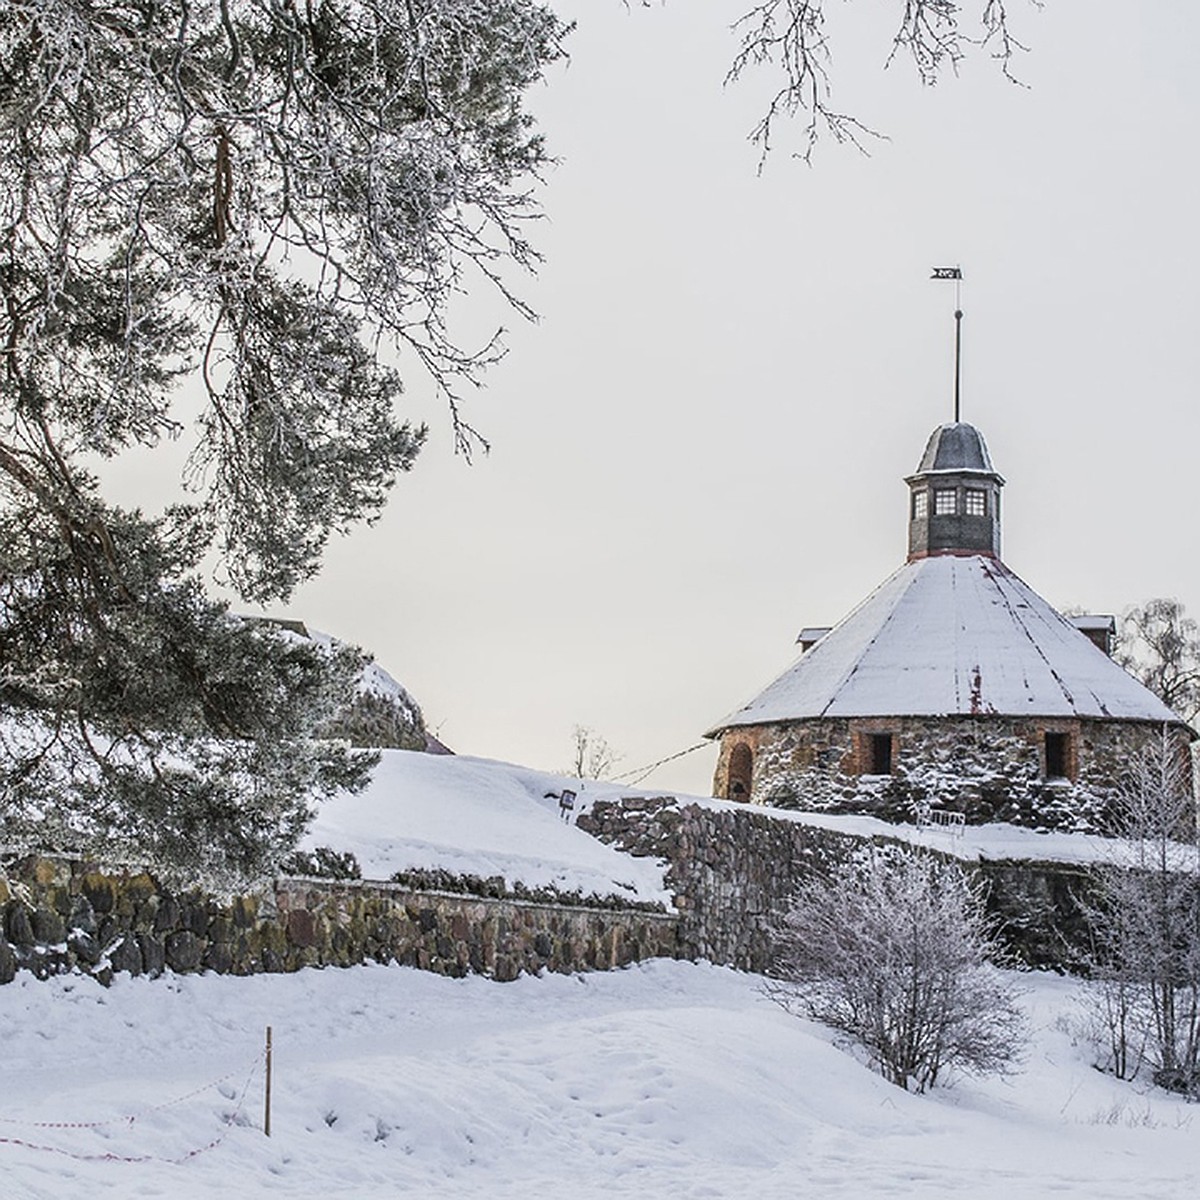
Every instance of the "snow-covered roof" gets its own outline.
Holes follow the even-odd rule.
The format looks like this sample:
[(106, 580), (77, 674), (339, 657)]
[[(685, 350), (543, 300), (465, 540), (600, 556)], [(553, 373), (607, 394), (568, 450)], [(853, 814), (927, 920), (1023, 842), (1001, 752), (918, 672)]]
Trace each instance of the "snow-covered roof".
[(709, 737), (731, 727), (817, 717), (1000, 715), (1101, 718), (1178, 723), (1182, 720), (1112, 660), (998, 560), (984, 555), (923, 557), (905, 564), (763, 692), (710, 730)]
[(796, 640), (797, 643), (810, 646), (826, 635), (832, 627), (826, 626), (820, 627), (804, 627), (800, 632)]
[(1074, 627), (1082, 631), (1095, 630), (1115, 633), (1116, 627), (1115, 616), (1104, 614), (1079, 614), (1066, 617)]
[(929, 440), (917, 471), (918, 475), (934, 472), (949, 471), (969, 471), (995, 473), (984, 439), (974, 426), (964, 423), (952, 423), (942, 425), (934, 431)]

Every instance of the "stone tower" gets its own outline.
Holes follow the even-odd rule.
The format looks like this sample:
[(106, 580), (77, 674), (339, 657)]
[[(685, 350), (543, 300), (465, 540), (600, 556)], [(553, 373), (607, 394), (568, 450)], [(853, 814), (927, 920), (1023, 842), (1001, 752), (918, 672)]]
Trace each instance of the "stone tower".
[(1107, 804), (1129, 760), (1166, 729), (1179, 754), (1186, 756), (1193, 730), (1105, 653), (1112, 618), (1066, 619), (1008, 568), (1000, 558), (1000, 495), (1003, 484), (977, 428), (955, 422), (934, 430), (915, 473), (908, 477), (908, 560), (836, 626), (802, 631), (800, 658), (767, 688), (707, 732), (722, 743), (713, 789), (717, 796), (793, 808), (867, 813), (904, 821), (932, 811), (958, 812), (969, 822), (1005, 821), (1042, 828), (1101, 829)]

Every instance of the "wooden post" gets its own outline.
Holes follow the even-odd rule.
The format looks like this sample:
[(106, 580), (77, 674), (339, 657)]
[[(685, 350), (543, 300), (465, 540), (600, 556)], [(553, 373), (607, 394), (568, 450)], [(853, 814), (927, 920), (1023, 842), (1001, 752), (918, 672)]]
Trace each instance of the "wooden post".
[(271, 1137), (271, 1099), (272, 1077), (272, 1029), (269, 1025), (266, 1029), (265, 1060), (265, 1085), (264, 1108), (264, 1132), (267, 1137)]

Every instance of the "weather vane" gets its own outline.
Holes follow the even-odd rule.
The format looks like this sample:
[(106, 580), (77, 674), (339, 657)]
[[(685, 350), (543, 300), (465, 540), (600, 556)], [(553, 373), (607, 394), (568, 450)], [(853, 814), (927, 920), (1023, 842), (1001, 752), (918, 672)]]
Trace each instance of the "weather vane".
[(931, 279), (936, 280), (953, 280), (955, 284), (955, 371), (954, 394), (954, 419), (957, 424), (960, 418), (961, 330), (963, 314), (961, 306), (961, 285), (963, 277), (960, 266), (934, 267)]

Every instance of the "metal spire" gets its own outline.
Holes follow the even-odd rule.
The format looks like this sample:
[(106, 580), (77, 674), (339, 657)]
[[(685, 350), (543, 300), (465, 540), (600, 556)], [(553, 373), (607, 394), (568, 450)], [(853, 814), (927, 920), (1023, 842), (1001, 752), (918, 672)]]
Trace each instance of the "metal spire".
[(954, 418), (956, 424), (960, 422), (960, 389), (961, 367), (961, 336), (963, 312), (957, 305), (956, 297), (956, 310), (954, 314), (956, 326), (955, 333), (955, 377), (954, 400)]
[(961, 294), (962, 272), (959, 266), (952, 267), (934, 267), (931, 278), (935, 280), (953, 280), (955, 284), (955, 363), (954, 386), (954, 420), (956, 424), (960, 422), (961, 372), (961, 337), (963, 312), (961, 306)]

